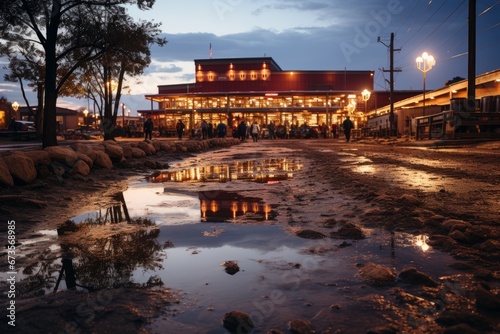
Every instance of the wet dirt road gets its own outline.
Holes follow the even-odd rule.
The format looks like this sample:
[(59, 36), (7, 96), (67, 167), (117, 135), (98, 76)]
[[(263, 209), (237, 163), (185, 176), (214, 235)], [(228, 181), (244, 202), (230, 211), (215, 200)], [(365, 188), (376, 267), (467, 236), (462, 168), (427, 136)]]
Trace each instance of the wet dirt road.
[[(140, 235), (155, 251), (140, 255), (158, 259), (159, 263), (135, 261), (126, 272), (131, 281), (144, 282), (158, 276), (168, 290), (178, 292), (178, 303), (162, 303), (150, 295), (142, 301), (114, 295), (119, 308), (145, 308), (154, 304), (157, 312), (142, 316), (140, 330), (155, 332), (226, 333), (220, 322), (224, 313), (235, 309), (248, 313), (253, 321), (256, 332), (287, 332), (290, 320), (300, 319), (318, 333), (407, 332), (439, 333), (451, 330), (494, 332), (499, 330), (497, 320), (500, 271), (500, 231), (498, 225), (500, 205), (500, 151), (496, 144), (483, 144), (477, 147), (445, 148), (436, 149), (342, 142), (329, 140), (251, 141), (231, 148), (202, 153), (172, 163), (167, 175), (155, 175), (156, 183), (144, 182), (144, 176), (131, 177), (127, 191), (122, 194), (130, 214), (151, 219), (159, 228), (158, 232)], [(79, 312), (77, 300), (62, 307), (66, 311), (47, 317), (55, 323), (95, 332), (122, 319), (111, 315), (118, 313), (111, 303), (93, 309), (98, 322)], [(79, 236), (65, 241), (65, 245), (89, 242), (84, 252), (75, 253), (82, 259), (104, 235), (93, 236), (87, 229), (88, 242)], [(230, 276), (219, 266), (222, 261), (236, 261), (242, 270)], [(140, 331), (132, 325), (134, 317), (126, 314), (121, 330), (132, 333)], [(407, 280), (401, 273), (410, 266), (418, 271), (420, 279)], [(46, 315), (52, 311), (34, 306), (28, 308), (23, 317), (32, 317), (35, 311)], [(371, 264), (381, 267), (371, 277), (364, 270)], [(117, 246), (116, 251), (131, 247), (146, 247), (141, 243)], [(394, 276), (389, 282), (381, 278), (386, 269)], [(95, 273), (89, 273), (89, 282), (95, 282)], [(43, 247), (51, 247), (55, 240), (49, 240)], [(73, 212), (77, 216), (85, 212)]]

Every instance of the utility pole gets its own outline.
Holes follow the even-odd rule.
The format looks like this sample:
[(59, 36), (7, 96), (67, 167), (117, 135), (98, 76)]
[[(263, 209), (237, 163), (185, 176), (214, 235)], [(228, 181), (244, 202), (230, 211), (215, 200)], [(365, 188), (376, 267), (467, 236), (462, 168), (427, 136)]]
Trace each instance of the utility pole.
[(386, 45), (385, 43), (381, 41), (379, 36), (377, 41), (383, 44), (390, 49), (390, 69), (388, 70), (382, 69), (383, 72), (390, 72), (390, 79), (388, 82), (390, 85), (390, 113), (389, 117), (390, 125), (390, 134), (392, 135), (396, 128), (395, 124), (394, 105), (394, 72), (402, 72), (401, 68), (394, 69), (394, 51), (401, 51), (401, 49), (394, 49), (394, 33), (391, 33), (390, 45)]
[(469, 15), (468, 26), (468, 76), (467, 99), (467, 112), (476, 112), (475, 101), (475, 85), (476, 71), (475, 72), (476, 61), (476, 0), (469, 0), (468, 17)]

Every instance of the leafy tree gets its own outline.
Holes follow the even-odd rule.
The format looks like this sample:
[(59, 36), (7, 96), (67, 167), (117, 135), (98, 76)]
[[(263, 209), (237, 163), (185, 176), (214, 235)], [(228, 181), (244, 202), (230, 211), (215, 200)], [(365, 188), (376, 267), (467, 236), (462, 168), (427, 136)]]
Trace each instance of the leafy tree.
[(43, 147), (57, 145), (56, 132), (56, 107), (57, 99), (64, 88), (65, 83), (73, 76), (75, 71), (86, 62), (101, 57), (110, 46), (109, 41), (102, 34), (102, 16), (88, 15), (97, 10), (107, 11), (121, 5), (130, 4), (135, 4), (141, 9), (150, 9), (156, 0), (6, 0), (1, 0), (0, 5), (0, 30), (2, 38), (0, 42), (0, 55), (11, 55), (11, 60), (18, 55), (17, 60), (28, 55), (40, 53), (43, 57), (43, 64), (45, 73), (37, 73), (43, 80), (43, 85), (36, 87), (43, 90)]

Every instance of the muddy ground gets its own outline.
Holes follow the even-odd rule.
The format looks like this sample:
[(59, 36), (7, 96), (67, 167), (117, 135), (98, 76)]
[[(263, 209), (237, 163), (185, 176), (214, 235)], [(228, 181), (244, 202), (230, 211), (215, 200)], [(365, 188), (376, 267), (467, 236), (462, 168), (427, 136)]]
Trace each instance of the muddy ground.
[[(164, 155), (154, 157), (161, 163), (170, 163), (194, 159), (201, 164), (215, 163), (222, 160), (252, 160), (287, 157), (299, 159), (304, 166), (295, 178), (258, 195), (272, 205), (277, 215), (275, 223), (281, 226), (289, 233), (305, 237), (338, 238), (337, 247), (350, 247), (359, 230), (374, 228), (427, 236), (429, 247), (453, 255), (454, 262), (446, 265), (460, 272), (454, 277), (431, 277), (425, 273), (425, 268), (417, 268), (424, 279), (405, 280), (402, 267), (389, 269), (395, 276), (395, 282), (380, 282), (364, 276), (362, 268), (370, 261), (355, 263), (360, 269), (359, 279), (367, 286), (376, 286), (386, 293), (367, 293), (360, 302), (364, 305), (363, 314), (375, 314), (372, 326), (351, 328), (341, 319), (343, 304), (332, 300), (329, 312), (318, 312), (316, 317), (304, 320), (309, 322), (302, 332), (333, 333), (369, 332), (378, 333), (419, 332), (450, 333), (499, 333), (500, 231), (499, 223), (500, 201), (500, 145), (496, 143), (469, 144), (457, 147), (407, 146), (396, 143), (378, 143), (370, 142), (346, 143), (328, 140), (291, 140), (248, 142), (233, 147), (198, 154), (203, 158), (198, 160), (192, 155)], [(180, 297), (166, 286), (152, 288), (134, 287), (88, 293), (66, 291), (39, 297), (16, 298), (16, 324), (18, 333), (56, 333), (159, 332), (170, 333), (169, 328), (155, 326), (156, 319), (167, 319), (174, 316)], [(27, 239), (37, 231), (55, 228), (76, 213), (112, 205), (114, 194), (127, 189), (128, 177), (151, 174), (139, 162), (112, 170), (95, 170), (85, 179), (65, 179), (62, 183), (54, 179), (41, 180), (29, 186), (2, 189), (0, 209), (2, 235), (6, 235), (6, 221), (16, 220), (16, 239)], [(31, 261), (35, 261), (36, 248), (31, 248), (31, 255), (18, 257), (16, 266), (29, 267)], [(356, 228), (342, 236), (340, 232), (345, 225)], [(2, 254), (2, 273), (7, 271), (6, 256)], [(268, 332), (271, 328), (259, 327), (256, 332)], [(82, 318), (81, 307), (91, 310)], [(240, 223), (252, 224), (251, 219), (242, 219)], [(426, 284), (427, 277), (438, 284)], [(7, 290), (6, 282), (2, 281), (2, 290)], [(204, 333), (203, 328), (191, 331)], [(2, 295), (3, 306), (7, 299)], [(289, 321), (296, 317), (291, 313)]]

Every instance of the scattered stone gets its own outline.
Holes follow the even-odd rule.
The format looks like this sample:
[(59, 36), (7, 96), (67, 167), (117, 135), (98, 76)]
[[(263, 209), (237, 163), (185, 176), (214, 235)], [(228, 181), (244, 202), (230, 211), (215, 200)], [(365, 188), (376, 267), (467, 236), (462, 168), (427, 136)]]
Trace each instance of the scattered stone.
[(443, 334), (478, 334), (480, 333), (470, 326), (462, 323), (462, 324), (455, 325), (444, 329)]
[(93, 149), (93, 148), (86, 144), (80, 143), (74, 143), (70, 146), (75, 152), (80, 153), (82, 153), (86, 155), (92, 159), (93, 161), (96, 159), (96, 155)]
[(300, 230), (295, 233), (297, 237), (308, 239), (320, 239), (327, 238), (325, 237), (327, 236), (320, 232), (308, 229), (302, 229), (304, 230)]
[(346, 223), (335, 232), (331, 232), (331, 236), (335, 238), (357, 240), (364, 239), (365, 237), (364, 233), (360, 227), (352, 223)]
[(479, 245), (479, 250), (490, 253), (499, 252), (500, 250), (500, 241), (492, 239), (488, 239)]
[(91, 169), (92, 167), (94, 162), (93, 161), (89, 156), (80, 152), (77, 152), (78, 157), (79, 159), (84, 161)]
[(236, 261), (225, 261), (221, 263), (221, 266), (224, 266), (225, 268), (226, 273), (230, 274), (228, 275), (233, 275), (237, 273), (240, 269)]
[(457, 229), (454, 229), (448, 236), (455, 240), (462, 243), (469, 243), (469, 238), (461, 231)]
[(413, 267), (407, 267), (402, 270), (398, 275), (401, 280), (406, 283), (430, 287), (437, 287), (438, 283), (434, 281), (431, 277), (426, 274), (419, 271)]
[[(37, 171), (34, 162), (28, 156), (21, 152), (14, 152), (13, 154), (9, 155), (3, 157), (3, 160), (8, 169), (11, 176), (15, 184), (19, 184), (24, 185), (32, 183), (36, 179), (37, 175)], [(8, 181), (8, 178), (5, 179)]]
[(472, 225), (469, 223), (465, 221), (456, 219), (448, 219), (442, 222), (442, 228), (450, 232), (456, 230), (465, 231), (466, 228), (470, 228)]
[(383, 326), (377, 327), (367, 331), (367, 334), (395, 334), (399, 333), (398, 329), (393, 326), (389, 325), (387, 326)]
[(222, 320), (223, 325), (230, 333), (235, 334), (245, 334), (250, 333), (253, 329), (254, 325), (252, 320), (248, 314), (237, 310), (229, 312), (225, 314)]
[(358, 272), (365, 282), (371, 285), (377, 286), (390, 285), (394, 284), (396, 277), (390, 268), (370, 262), (360, 268)]
[(124, 154), (124, 151), (122, 147), (116, 142), (112, 140), (108, 140), (103, 143), (105, 149), (105, 153), (110, 157), (111, 161), (115, 163), (119, 163), (123, 158)]
[(289, 329), (292, 334), (313, 334), (316, 332), (315, 331), (311, 329), (311, 322), (300, 319), (295, 319), (291, 321), (288, 324)]

